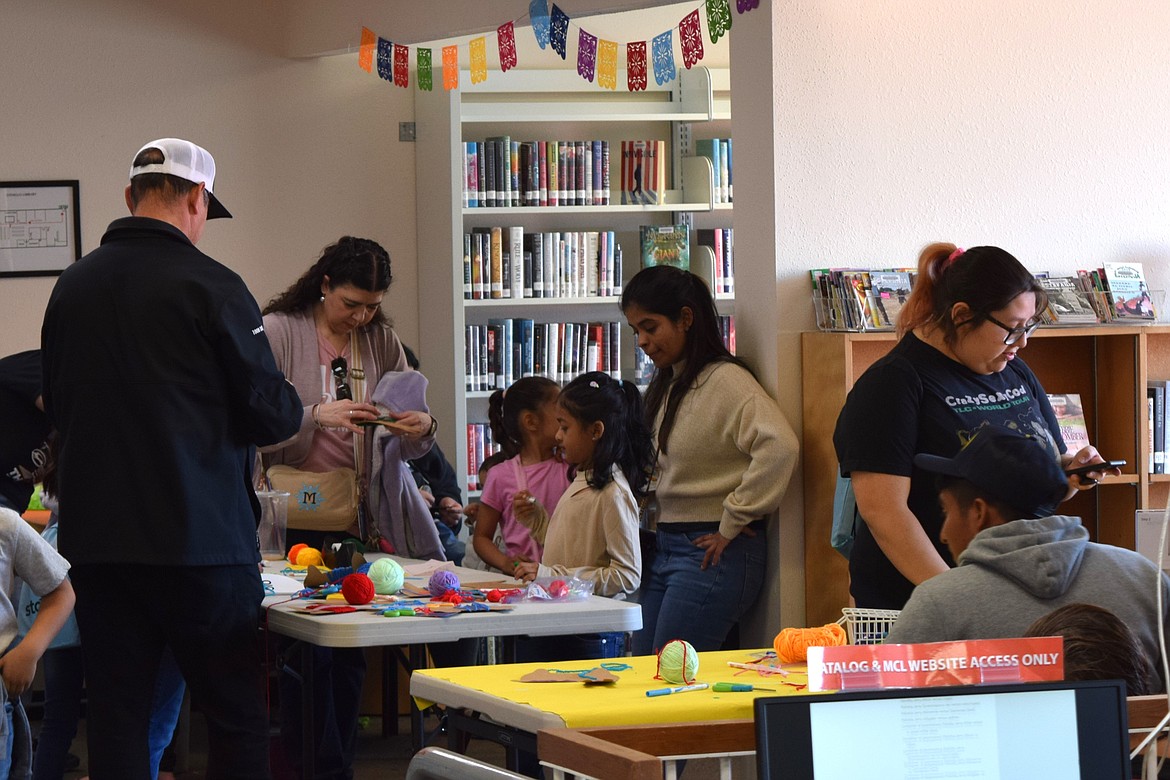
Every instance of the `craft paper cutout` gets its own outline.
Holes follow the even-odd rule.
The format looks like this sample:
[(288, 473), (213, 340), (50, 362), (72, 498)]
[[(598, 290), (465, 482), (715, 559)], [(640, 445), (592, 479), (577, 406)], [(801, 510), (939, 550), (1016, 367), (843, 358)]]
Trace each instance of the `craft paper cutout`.
[(358, 65), (367, 72), (372, 72), (374, 54), (377, 46), (377, 37), (372, 31), (362, 26), (359, 50)]
[(673, 56), (673, 30), (668, 30), (654, 37), (652, 41), (651, 54), (653, 61), (654, 73), (657, 85), (661, 85), (673, 80), (677, 74)]
[(409, 46), (395, 44), (394, 49), (394, 82), (396, 86), (405, 88), (409, 86)]
[(481, 36), (469, 41), (470, 75), (472, 84), (480, 83), (486, 81), (487, 75), (486, 42), (485, 37)]
[(577, 69), (578, 74), (588, 81), (593, 83), (596, 63), (597, 50), (597, 37), (581, 28), (579, 35)]
[(458, 56), (458, 47), (455, 45), (443, 46), (442, 53), (443, 87), (447, 90), (457, 89), (459, 85)]
[(429, 48), (418, 48), (416, 56), (417, 60), (417, 75), (416, 77), (418, 88), (423, 91), (431, 91), (433, 87), (432, 60), (432, 50)]
[(738, 13), (742, 14), (759, 6), (759, 0), (737, 0), (737, 9)]
[(696, 9), (681, 20), (679, 24), (681, 49), (682, 48), (684, 66), (689, 69), (703, 58), (704, 54), (703, 39), (699, 13)]
[(569, 18), (554, 2), (552, 9), (550, 35), (551, 46), (563, 61), (567, 58), (566, 52), (567, 48), (567, 34), (569, 22)]
[(627, 88), (630, 92), (646, 90), (647, 85), (647, 57), (645, 41), (626, 43), (627, 71)]
[(393, 46), (392, 42), (379, 37), (377, 43), (377, 72), (379, 77), (390, 82), (393, 78), (393, 60), (392, 56)]
[(517, 65), (517, 53), (513, 22), (509, 21), (497, 28), (497, 38), (501, 71), (506, 72)]
[(546, 669), (537, 669), (522, 676), (518, 681), (529, 683), (579, 683), (608, 684), (617, 682), (619, 677), (601, 666), (585, 672), (570, 672)]
[(550, 22), (547, 4), (546, 0), (531, 0), (529, 8), (529, 15), (536, 41), (542, 49), (546, 48), (550, 40)]
[(443, 569), (451, 571), (455, 571), (455, 565), (449, 561), (429, 560), (403, 566), (405, 575), (408, 576), (428, 576), (438, 569)]
[(716, 42), (732, 27), (732, 20), (729, 0), (706, 0), (706, 11), (708, 30), (708, 34), (712, 43)]
[(597, 83), (600, 87), (611, 90), (616, 90), (617, 50), (617, 43), (601, 39), (597, 43)]

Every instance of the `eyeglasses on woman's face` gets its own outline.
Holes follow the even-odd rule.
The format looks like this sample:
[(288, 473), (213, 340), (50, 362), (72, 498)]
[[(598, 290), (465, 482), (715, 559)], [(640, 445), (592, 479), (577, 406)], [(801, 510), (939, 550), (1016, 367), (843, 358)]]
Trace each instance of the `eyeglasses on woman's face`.
[(1031, 336), (1040, 325), (1041, 320), (1032, 320), (1023, 326), (1015, 327), (1010, 327), (988, 314), (985, 318), (992, 323), (1006, 331), (1003, 343), (1008, 346), (1013, 345), (1022, 339)]
[(336, 400), (352, 400), (352, 392), (347, 380), (349, 375), (347, 363), (344, 357), (336, 357), (331, 364), (331, 372), (337, 382), (336, 393)]

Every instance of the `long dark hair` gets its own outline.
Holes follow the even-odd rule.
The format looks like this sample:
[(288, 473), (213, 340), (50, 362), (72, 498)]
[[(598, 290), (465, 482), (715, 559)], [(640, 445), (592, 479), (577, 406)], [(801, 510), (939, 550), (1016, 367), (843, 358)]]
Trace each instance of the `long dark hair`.
[(584, 426), (603, 422), (604, 432), (595, 444), (587, 484), (596, 489), (602, 489), (612, 481), (612, 467), (617, 464), (637, 499), (646, 494), (654, 461), (653, 442), (638, 388), (631, 382), (614, 379), (605, 373), (596, 371), (582, 374), (570, 382), (561, 392), (558, 401), (560, 407)]
[[(278, 312), (299, 313), (309, 310), (320, 299), (322, 282), (328, 276), (330, 289), (343, 285), (350, 285), (369, 292), (385, 292), (392, 282), (391, 264), (388, 252), (374, 240), (344, 236), (335, 243), (325, 247), (317, 261), (290, 287), (272, 299), (263, 310), (263, 314)], [(391, 324), (379, 307), (369, 324), (387, 326)]]
[[(920, 254), (918, 273), (911, 293), (899, 316), (897, 327), (899, 337), (919, 326), (927, 325), (938, 327), (949, 346), (959, 338), (959, 328), (973, 328), (982, 324), (990, 313), (1005, 308), (1020, 294), (1035, 293), (1037, 315), (1047, 306), (1048, 295), (1038, 281), (1014, 256), (999, 247), (981, 246), (962, 251), (951, 243), (940, 242), (928, 245)], [(953, 305), (962, 301), (971, 308), (972, 317), (957, 324), (950, 315)]]
[(523, 436), (520, 426), (520, 417), (524, 411), (539, 412), (541, 406), (555, 395), (559, 387), (554, 381), (542, 376), (523, 377), (505, 389), (493, 392), (489, 399), (489, 424), (495, 443), (500, 446), (506, 458), (510, 458), (520, 453), (524, 445)]
[(659, 450), (664, 453), (681, 400), (691, 388), (695, 379), (708, 364), (715, 362), (731, 362), (751, 372), (743, 361), (733, 356), (724, 344), (717, 311), (709, 289), (701, 277), (671, 266), (653, 266), (640, 270), (626, 285), (622, 295), (621, 306), (624, 312), (632, 305), (677, 322), (682, 318), (684, 307), (692, 311), (692, 324), (686, 335), (683, 357), (685, 364), (678, 377), (674, 377), (672, 366), (656, 370), (647, 390), (645, 404), (647, 419), (653, 421), (665, 402), (665, 411), (657, 436)]

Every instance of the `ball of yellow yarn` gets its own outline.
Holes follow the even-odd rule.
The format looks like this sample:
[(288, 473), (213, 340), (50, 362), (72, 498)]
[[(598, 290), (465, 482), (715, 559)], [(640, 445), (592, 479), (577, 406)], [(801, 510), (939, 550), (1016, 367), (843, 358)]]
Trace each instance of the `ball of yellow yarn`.
[(699, 664), (697, 652), (691, 644), (682, 639), (674, 639), (664, 645), (658, 656), (658, 676), (665, 681), (674, 684), (689, 684), (696, 680)]
[(298, 552), (296, 560), (297, 565), (307, 566), (312, 565), (319, 566), (323, 564), (323, 558), (321, 553), (318, 549), (310, 547), (306, 547)]
[(807, 662), (807, 648), (815, 646), (828, 647), (846, 645), (846, 633), (843, 627), (836, 623), (830, 623), (820, 627), (804, 628), (786, 628), (781, 630), (774, 640), (773, 646), (780, 664)]

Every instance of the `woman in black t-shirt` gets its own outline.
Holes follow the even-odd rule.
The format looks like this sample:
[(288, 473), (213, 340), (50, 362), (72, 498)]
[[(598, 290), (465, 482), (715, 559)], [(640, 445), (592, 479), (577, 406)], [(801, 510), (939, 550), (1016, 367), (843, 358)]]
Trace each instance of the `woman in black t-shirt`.
[[(983, 426), (1003, 425), (1038, 437), (1066, 467), (1102, 460), (1093, 446), (1068, 454), (1052, 409), (1038, 380), (1018, 355), (1038, 323), (1048, 297), (1030, 272), (1011, 255), (997, 247), (977, 247), (964, 252), (950, 243), (934, 243), (923, 250), (913, 291), (898, 319), (899, 342), (889, 354), (870, 367), (856, 382), (838, 419), (833, 439), (843, 476), (851, 476), (859, 513), (863, 516), (850, 557), (851, 593), (858, 607), (901, 609), (915, 585), (955, 565), (939, 536), (943, 519), (932, 476), (913, 466), (916, 452), (951, 457)], [(1093, 483), (1073, 477), (1072, 484), (1080, 489)]]

